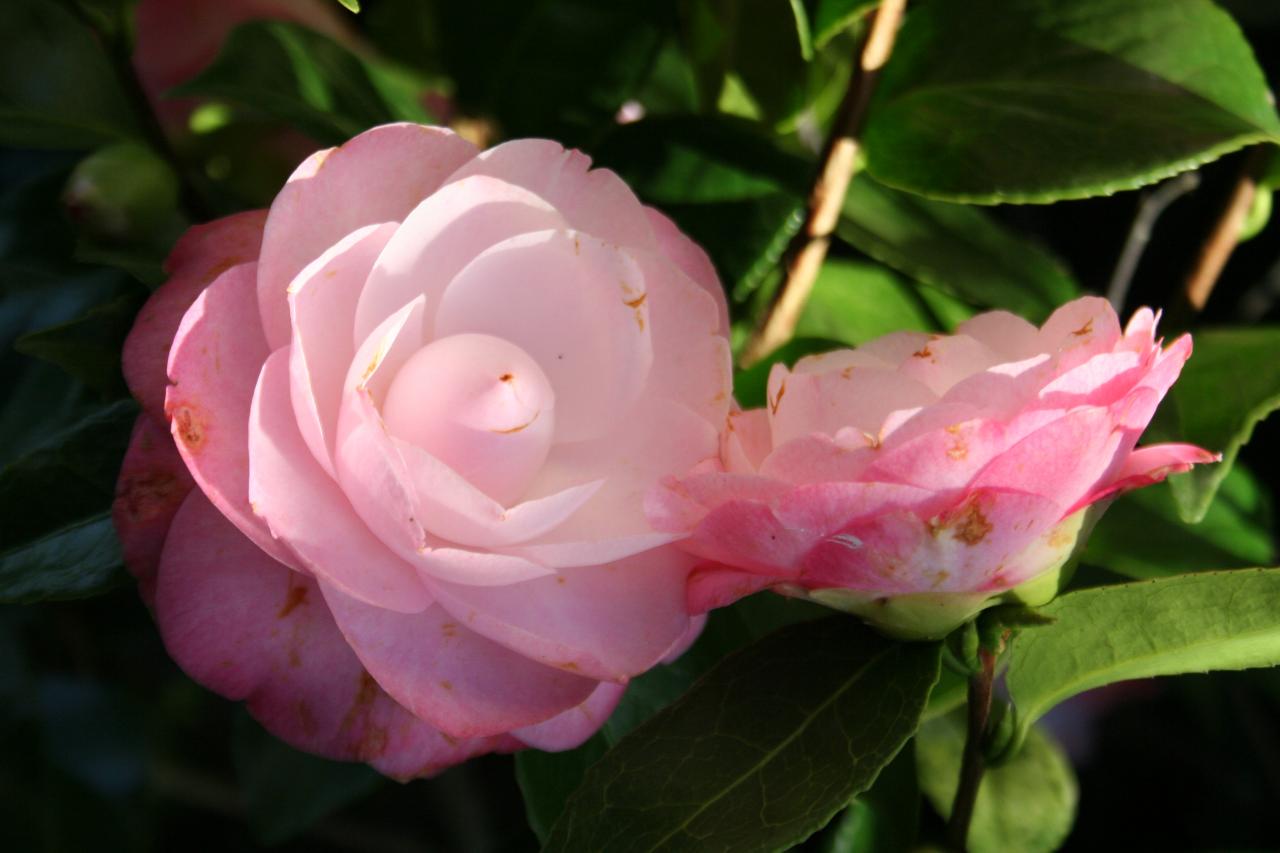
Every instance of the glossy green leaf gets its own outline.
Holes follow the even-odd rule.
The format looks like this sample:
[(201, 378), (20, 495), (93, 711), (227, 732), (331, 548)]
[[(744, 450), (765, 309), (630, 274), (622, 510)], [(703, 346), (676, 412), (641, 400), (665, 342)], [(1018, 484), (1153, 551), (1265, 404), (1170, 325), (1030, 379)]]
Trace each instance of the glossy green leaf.
[(1157, 578), (1196, 571), (1269, 565), (1275, 561), (1273, 504), (1264, 485), (1246, 469), (1237, 465), (1225, 478), (1202, 520), (1192, 525), (1182, 521), (1170, 483), (1164, 483), (1130, 492), (1109, 507), (1091, 534), (1081, 560), (1135, 579)]
[(808, 62), (814, 58), (814, 41), (808, 12), (805, 7), (803, 0), (789, 0), (800, 50), (803, 59)]
[(1055, 620), (1052, 624), (1026, 629), (1015, 640), (1006, 682), (1016, 712), (1014, 744), (1027, 735), (1033, 723), (1058, 703), (1087, 690), (1120, 681), (1163, 675), (1276, 666), (1280, 661), (1280, 569), (1242, 569), (1220, 572), (1206, 572), (1112, 586), (1096, 587), (1068, 593), (1038, 610)]
[(752, 596), (709, 614), (707, 625), (692, 648), (672, 663), (654, 667), (631, 681), (623, 698), (597, 735), (577, 749), (555, 754), (526, 749), (515, 756), (516, 771), (530, 824), (540, 839), (545, 841), (552, 826), (561, 813), (570, 794), (579, 787), (587, 769), (610, 748), (637, 726), (676, 700), (727, 654), (788, 625), (829, 615), (827, 609), (803, 601), (770, 594)]
[[(967, 842), (969, 853), (1048, 853), (1059, 848), (1073, 826), (1079, 791), (1071, 764), (1059, 746), (1037, 727), (1032, 729), (1018, 754), (1005, 763), (987, 769), (979, 789)], [(966, 733), (965, 716), (962, 712), (931, 720), (922, 726), (915, 743), (920, 787), (943, 819), (949, 817), (958, 782)]]
[(852, 181), (836, 236), (883, 264), (981, 307), (1005, 308), (1035, 321), (1041, 321), (1059, 305), (1080, 295), (1078, 286), (1059, 260), (1024, 236), (1013, 233), (983, 211), (972, 207), (931, 200), (895, 190), (860, 175)]
[(8, 0), (0, 5), (0, 144), (16, 147), (40, 147), (82, 149), (130, 138), (137, 134), (134, 117), (118, 83), (118, 77), (105, 50), (89, 28), (63, 4), (49, 0)]
[(832, 825), (824, 853), (906, 853), (916, 849), (921, 796), (917, 778), (914, 745), (908, 745), (886, 766), (870, 789), (858, 797)]
[(353, 13), (359, 13), (361, 10), (359, 0), (337, 0), (343, 7)]
[(304, 27), (288, 23), (258, 21), (241, 25), (229, 36), (215, 62), (194, 79), (178, 87), (172, 94), (222, 99), (270, 118), (291, 124), (320, 142), (338, 144), (372, 126), (397, 120), (427, 122), (431, 119), (419, 100), (419, 86), (398, 70), (360, 58), (328, 37)]
[(912, 9), (899, 36), (894, 55), (877, 89), (864, 135), (868, 169), (882, 182), (932, 197), (977, 203), (1044, 202), (1108, 194), (1153, 183), (1253, 143), (1280, 140), (1280, 125), (1262, 72), (1235, 21), (1209, 0), (939, 0)]
[(365, 764), (331, 761), (298, 751), (266, 732), (246, 715), (241, 714), (237, 718), (232, 740), (232, 755), (249, 826), (259, 842), (265, 845), (279, 844), (299, 835), (321, 819), (342, 807), (368, 795), (384, 781), (378, 773)]
[(48, 439), (44, 445), (7, 465), (0, 473), (0, 601), (13, 602), (92, 595), (104, 590), (118, 580), (121, 560), (109, 510), (114, 493), (115, 478), (137, 409), (133, 401), (122, 401), (103, 408), (65, 432)]
[(553, 828), (546, 851), (608, 850), (612, 851), (701, 850), (768, 851), (783, 849), (809, 836), (869, 785), (915, 731), (928, 694), (938, 675), (940, 645), (897, 643), (878, 636), (844, 615), (792, 626), (726, 658), (683, 697), (633, 731), (591, 769)]
[(813, 41), (819, 47), (823, 46), (838, 34), (854, 26), (870, 9), (878, 4), (878, 0), (818, 0), (813, 23)]
[(1189, 442), (1224, 454), (1219, 464), (1198, 466), (1190, 472), (1170, 477), (1170, 484), (1184, 519), (1192, 522), (1204, 517), (1222, 481), (1230, 471), (1241, 447), (1247, 443), (1256, 424), (1280, 407), (1280, 326), (1202, 330), (1194, 334), (1194, 353), (1164, 401), (1150, 432), (1162, 440)]

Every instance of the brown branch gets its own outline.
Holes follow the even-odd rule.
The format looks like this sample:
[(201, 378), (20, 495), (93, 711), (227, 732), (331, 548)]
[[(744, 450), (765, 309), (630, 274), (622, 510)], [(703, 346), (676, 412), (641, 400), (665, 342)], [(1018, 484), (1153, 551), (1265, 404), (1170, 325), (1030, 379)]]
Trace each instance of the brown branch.
[(962, 853), (966, 849), (967, 837), (986, 763), (983, 753), (990, 714), (995, 673), (996, 653), (988, 648), (979, 649), (981, 671), (970, 678), (968, 692), (968, 729), (964, 749), (959, 782), (947, 827), (947, 843), (950, 850)]
[(1259, 180), (1272, 155), (1273, 148), (1270, 144), (1256, 146), (1245, 160), (1239, 177), (1184, 286), (1183, 299), (1194, 313), (1202, 310), (1236, 246), (1257, 192)]
[(862, 43), (852, 76), (824, 154), (822, 164), (809, 196), (807, 219), (791, 247), (785, 280), (762, 322), (746, 345), (742, 357), (744, 367), (759, 360), (791, 337), (826, 255), (832, 233), (839, 218), (849, 183), (857, 167), (860, 135), (872, 93), (881, 71), (890, 56), (907, 0), (884, 0), (874, 12), (868, 32)]

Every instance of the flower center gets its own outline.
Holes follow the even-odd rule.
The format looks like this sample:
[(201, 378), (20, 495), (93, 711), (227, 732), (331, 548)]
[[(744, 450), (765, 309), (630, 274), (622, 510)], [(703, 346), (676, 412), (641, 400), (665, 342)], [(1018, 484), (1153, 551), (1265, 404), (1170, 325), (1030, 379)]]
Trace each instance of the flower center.
[(547, 458), (554, 430), (555, 394), (546, 376), (536, 362), (520, 347), (492, 335), (465, 333), (434, 340), (410, 357), (393, 378), (382, 406), (383, 421), (392, 436), (422, 448), (461, 474), (479, 489), (506, 506), (519, 500)]

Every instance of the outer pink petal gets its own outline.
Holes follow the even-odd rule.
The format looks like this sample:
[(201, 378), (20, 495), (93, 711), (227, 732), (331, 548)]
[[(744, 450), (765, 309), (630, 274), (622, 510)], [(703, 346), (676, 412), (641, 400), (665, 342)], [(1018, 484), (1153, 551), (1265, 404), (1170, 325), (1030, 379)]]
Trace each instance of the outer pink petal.
[(707, 288), (697, 285), (676, 266), (655, 252), (636, 252), (635, 256), (642, 267), (646, 290), (643, 300), (647, 309), (653, 347), (653, 361), (649, 376), (650, 393), (676, 400), (716, 424), (723, 423), (732, 403), (732, 357), (726, 332), (727, 318), (723, 306), (707, 294)]
[(1023, 318), (1006, 311), (990, 311), (975, 316), (961, 323), (955, 330), (957, 334), (964, 334), (982, 343), (1000, 355), (1004, 361), (1015, 362), (1033, 357), (1039, 353), (1039, 329)]
[(562, 751), (578, 747), (598, 730), (613, 712), (625, 692), (625, 685), (602, 682), (584, 702), (542, 723), (516, 730), (512, 734), (527, 745), (545, 751)]
[(947, 511), (932, 517), (905, 510), (870, 516), (847, 526), (843, 532), (819, 541), (806, 556), (803, 583), (815, 587), (836, 586), (887, 594), (922, 592), (964, 592), (988, 588), (997, 577), (1008, 587), (1026, 579), (1017, 573), (1043, 567), (1021, 563), (1017, 558), (1064, 517), (1061, 504), (1035, 495), (978, 489)]
[(728, 605), (742, 598), (765, 589), (778, 581), (778, 577), (768, 574), (757, 574), (708, 563), (699, 568), (691, 575), (687, 590), (687, 606), (690, 612), (699, 614)]
[(643, 207), (633, 193), (617, 175), (606, 169), (590, 170), (591, 159), (576, 149), (564, 149), (560, 144), (547, 140), (523, 139), (504, 143), (481, 153), (449, 178), (450, 183), (475, 175), (488, 175), (525, 188), (544, 198), (555, 207), (572, 227), (621, 246), (646, 247), (653, 243), (653, 234)]
[(536, 663), (473, 632), (467, 625), (436, 605), (416, 614), (395, 614), (360, 602), (323, 583), (324, 596), (345, 636), (371, 674), (388, 693), (419, 717), (455, 737), (477, 737), (498, 734), (542, 722), (585, 701), (596, 687), (596, 681)]
[(165, 391), (168, 384), (167, 369), (170, 349), (184, 314), (204, 289), (224, 272), (234, 266), (253, 261), (257, 258), (266, 219), (266, 211), (251, 211), (230, 216), (190, 228), (177, 243), (164, 264), (170, 277), (150, 298), (139, 312), (124, 344), (122, 358), (125, 378), (132, 394), (142, 405), (146, 413), (160, 423), (168, 422), (164, 410)]
[(197, 682), (232, 699), (246, 699), (250, 711), (270, 731), (298, 748), (336, 759), (367, 761), (389, 774), (403, 779), (430, 774), (474, 755), (510, 746), (503, 738), (456, 741), (414, 718), (376, 686), (339, 633), (314, 582), (270, 559), (232, 527), (199, 492), (193, 493), (176, 516), (163, 556), (156, 596), (156, 614), (162, 636), (171, 655)]
[(372, 271), (367, 286), (360, 295), (354, 323), (355, 342), (361, 342), (390, 315), (419, 296), (426, 296), (424, 308), (427, 326), (431, 328), (442, 293), (455, 276), (480, 253), (497, 243), (523, 233), (566, 228), (565, 220), (544, 200), (527, 190), (491, 177), (479, 175), (447, 184), (424, 200), (408, 215)]
[(659, 247), (666, 256), (687, 276), (710, 294), (715, 302), (720, 321), (716, 332), (727, 337), (729, 333), (729, 321), (726, 295), (711, 260), (704, 250), (680, 231), (673, 221), (655, 208), (646, 207), (645, 211)]
[(1142, 447), (1129, 454), (1109, 482), (1100, 486), (1078, 503), (1076, 509), (1119, 493), (1159, 482), (1171, 474), (1184, 472), (1197, 464), (1206, 464), (1221, 461), (1221, 455), (1187, 444), (1170, 443)]
[(767, 409), (760, 408), (743, 411), (732, 411), (727, 415), (721, 439), (721, 457), (727, 470), (734, 473), (755, 473), (772, 450), (773, 442)]
[(263, 367), (250, 414), (250, 494), (256, 509), (272, 530), (314, 574), (362, 601), (397, 612), (414, 613), (426, 608), (432, 600), (413, 569), (378, 540), (354, 512), (347, 497), (317, 463), (299, 433), (290, 399), (287, 348), (274, 352)]
[(1122, 334), (1116, 312), (1105, 299), (1093, 296), (1085, 296), (1059, 307), (1041, 327), (1039, 348), (1041, 352), (1056, 353), (1063, 370), (1084, 362), (1096, 354), (1113, 350), (1120, 341)]
[(374, 262), (397, 228), (393, 223), (360, 228), (336, 243), (303, 270), (289, 287), (289, 304), (293, 337), (290, 349), (291, 396), (301, 432), (316, 459), (330, 475), (334, 475), (332, 460), (343, 383), (355, 354), (351, 333), (355, 308)]
[(175, 513), (195, 485), (169, 433), (144, 412), (136, 421), (117, 482), (112, 509), (113, 521), (121, 542), (125, 564), (138, 581), (143, 600), (149, 605), (153, 603), (155, 580), (163, 545)]
[(938, 396), (924, 385), (896, 372), (855, 366), (822, 373), (794, 371), (789, 373), (776, 367), (769, 380), (769, 406), (774, 446), (817, 432), (834, 437), (841, 429), (852, 428), (874, 436), (878, 435), (885, 420), (893, 410), (915, 409), (935, 402)]
[(440, 582), (431, 585), (438, 602), (467, 627), (533, 660), (601, 680), (621, 681), (656, 664), (688, 628), (689, 621), (684, 609), (684, 582), (694, 560), (672, 548), (658, 548), (606, 565), (561, 570), (557, 575), (505, 586), (474, 587)]
[(338, 148), (318, 152), (300, 165), (273, 203), (266, 225), (259, 268), (258, 299), (267, 340), (273, 349), (289, 341), (289, 318), (286, 290), (293, 278), (311, 261), (344, 236), (361, 227), (376, 223), (402, 221), (419, 202), (437, 189), (447, 176), (475, 155), (475, 147), (446, 129), (408, 124), (391, 124), (367, 130)]
[(219, 510), (261, 548), (280, 562), (295, 563), (289, 552), (277, 542), (249, 504), (249, 412), (257, 376), (268, 353), (261, 332), (254, 303), (255, 263), (232, 267), (201, 293), (184, 317), (170, 353), (169, 374), (172, 383), (164, 401), (177, 447), (197, 483)]

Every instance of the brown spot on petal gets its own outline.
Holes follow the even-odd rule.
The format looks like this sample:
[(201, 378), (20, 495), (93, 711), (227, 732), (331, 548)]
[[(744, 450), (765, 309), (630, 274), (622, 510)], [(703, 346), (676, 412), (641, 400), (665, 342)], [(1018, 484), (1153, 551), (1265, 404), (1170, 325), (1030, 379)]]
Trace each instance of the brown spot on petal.
[(294, 586), (291, 572), (289, 580), (290, 584), (285, 601), (277, 614), (277, 618), (282, 619), (288, 616), (298, 606), (306, 603), (308, 589), (304, 586)]
[(933, 359), (934, 354), (927, 344), (923, 348), (912, 353), (912, 357), (923, 359)]
[(1067, 547), (1075, 543), (1075, 538), (1065, 527), (1065, 525), (1059, 525), (1050, 532), (1046, 542), (1048, 546), (1055, 549), (1059, 549)]
[(507, 429), (495, 429), (490, 431), (496, 434), (513, 434), (521, 431), (525, 429), (536, 421), (540, 413), (538, 411), (530, 420), (523, 424)]
[(771, 412), (771, 413), (775, 415), (777, 414), (780, 404), (785, 394), (786, 388), (785, 380), (780, 384), (777, 396), (767, 401)]
[(453, 622), (448, 622), (441, 625), (442, 635), (446, 638), (452, 638), (456, 636), (458, 627), (457, 623)]
[(1072, 335), (1076, 337), (1083, 337), (1093, 332), (1092, 325), (1092, 318), (1090, 318), (1083, 326), (1078, 329), (1071, 332)]
[(440, 680), (439, 684), (441, 688), (447, 691), (452, 691), (453, 687), (452, 683), (448, 680)]
[(188, 450), (195, 452), (200, 449), (205, 440), (206, 434), (206, 425), (196, 409), (189, 405), (182, 405), (173, 409), (172, 420), (174, 432), (177, 437)]
[(579, 667), (575, 662), (569, 661), (555, 664), (553, 665), (556, 667), (569, 672), (579, 672)]
[(976, 501), (972, 501), (963, 509), (961, 513), (950, 525), (956, 539), (970, 546), (978, 545), (994, 528)]
[(644, 313), (641, 309), (647, 298), (647, 293), (643, 293), (634, 299), (624, 300), (624, 304), (633, 309), (636, 322), (639, 330), (643, 331), (645, 327)]
[(514, 378), (513, 374), (508, 372), (503, 374), (499, 377), (499, 381), (506, 383), (511, 382)]
[(385, 728), (374, 724), (371, 718), (373, 706), (381, 692), (377, 683), (367, 671), (362, 670), (354, 699), (339, 727), (339, 734), (358, 738), (352, 747), (353, 755), (356, 760), (367, 761), (374, 759), (385, 753), (388, 740), (388, 734)]
[(566, 584), (566, 579), (563, 575), (558, 575), (556, 579), (557, 584), (562, 585)]

